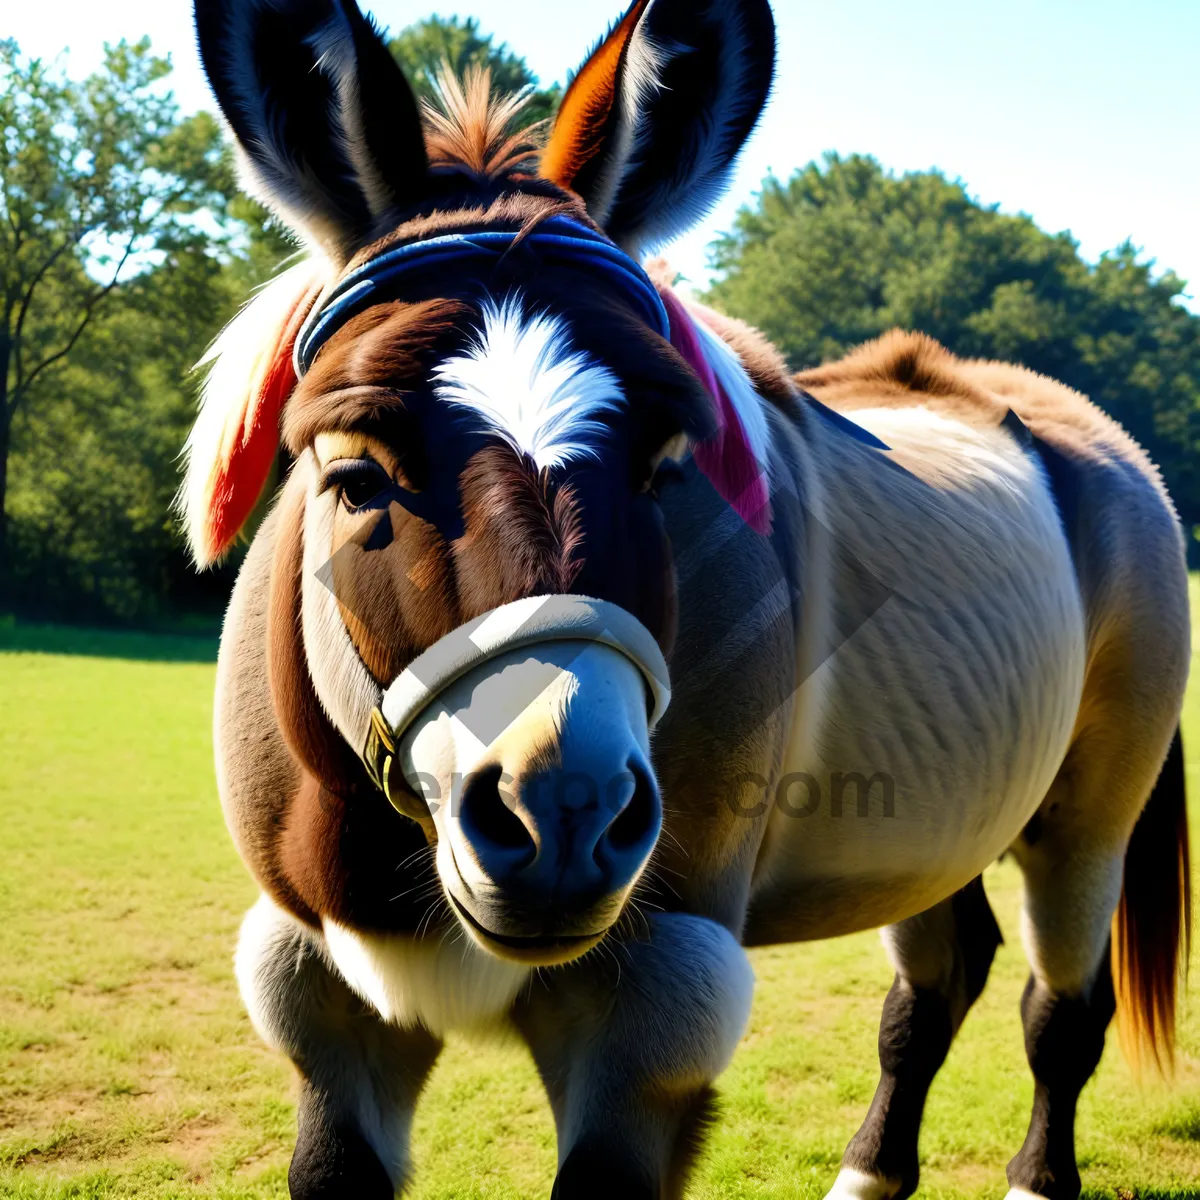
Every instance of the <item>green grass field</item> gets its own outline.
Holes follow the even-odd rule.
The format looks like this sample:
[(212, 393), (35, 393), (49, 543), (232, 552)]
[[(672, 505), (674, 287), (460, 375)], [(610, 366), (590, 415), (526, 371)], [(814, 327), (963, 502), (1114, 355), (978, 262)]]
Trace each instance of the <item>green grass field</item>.
[[(290, 1066), (258, 1044), (236, 996), (230, 961), (239, 919), (256, 894), (225, 835), (209, 753), (213, 646), (203, 641), (0, 628), (0, 809), (5, 837), (0, 876), (0, 1195), (38, 1200), (111, 1197), (283, 1197), (294, 1124), (295, 1083)], [(695, 1197), (821, 1197), (874, 1090), (876, 1021), (891, 975), (874, 933), (833, 942), (754, 951), (758, 987), (751, 1025), (733, 1065), (721, 1081), (724, 1111), (692, 1186)], [(1005, 1163), (1022, 1141), (1032, 1088), (1024, 1060), (1017, 1006), (1026, 971), (1018, 940), (1016, 868), (1002, 864), (988, 872), (988, 889), (1008, 941), (931, 1095), (922, 1142), (923, 1196), (1003, 1196)], [(554, 1165), (553, 1125), (530, 1061), (520, 1046), (454, 1042), (440, 1060), (415, 1128), (416, 1198), (548, 1196)], [(1102, 1066), (1081, 1102), (1078, 1138), (1086, 1195), (1200, 1198), (1200, 1016), (1194, 1003), (1183, 1018), (1176, 1085), (1134, 1083), (1112, 1036)], [(1190, 697), (1185, 732), (1200, 755), (1200, 690)], [(1200, 756), (1191, 763), (1191, 794), (1200, 798)]]

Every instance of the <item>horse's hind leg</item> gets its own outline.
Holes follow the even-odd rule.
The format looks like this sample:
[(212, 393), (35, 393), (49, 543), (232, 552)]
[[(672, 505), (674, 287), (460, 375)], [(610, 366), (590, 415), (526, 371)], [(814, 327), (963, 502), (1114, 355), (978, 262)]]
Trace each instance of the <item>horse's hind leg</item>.
[(649, 936), (610, 944), (607, 953), (593, 953), (567, 967), (538, 977), (514, 1010), (514, 1020), (530, 1047), (550, 1099), (558, 1131), (559, 1167), (552, 1200), (678, 1200), (713, 1107), (712, 1082), (729, 1060), (748, 1016), (753, 978), (742, 948), (728, 930), (710, 920), (681, 913), (648, 915)]
[(297, 1143), (287, 1178), (293, 1200), (392, 1200), (407, 1176), (409, 1127), (415, 1102), (441, 1047), (439, 1041), (423, 1030), (405, 1030), (386, 1024), (369, 1011), (327, 964), (320, 945), (320, 934), (306, 929), (263, 897), (249, 912), (243, 924), (236, 961), (240, 989), (254, 1025), (264, 1040), (293, 1059), (302, 1076)]
[(886, 929), (882, 936), (897, 975), (885, 1001), (879, 1033), (880, 1080), (867, 1117), (845, 1152), (841, 1170), (827, 1200), (901, 1200), (914, 1192), (918, 1182), (918, 1134), (927, 1093), (970, 1006), (982, 992), (1001, 935), (983, 889), (980, 877), (951, 897), (923, 913)]
[(1011, 1200), (1033, 1196), (1054, 1200), (1075, 1200), (1082, 1187), (1075, 1157), (1074, 1127), (1077, 1098), (1101, 1059), (1106, 1031), (1115, 1009), (1107, 946), (1096, 966), (1090, 985), (1076, 994), (1059, 991), (1031, 974), (1022, 997), (1021, 1006), (1027, 1056), (1035, 1078), (1034, 1106), (1029, 1130), (1022, 1148), (1008, 1166)]
[(1034, 1196), (1054, 1200), (1075, 1200), (1082, 1188), (1075, 1155), (1074, 1129), (1077, 1098), (1099, 1063), (1115, 1005), (1110, 964), (1110, 930), (1121, 889), (1126, 833), (1101, 817), (1096, 793), (1086, 787), (1068, 759), (1044, 804), (1012, 850), (1026, 877), (1022, 934), (1032, 970), (1021, 1001), (1027, 1058), (1035, 1079), (1033, 1110), (1025, 1143), (1007, 1168), (1012, 1198)]

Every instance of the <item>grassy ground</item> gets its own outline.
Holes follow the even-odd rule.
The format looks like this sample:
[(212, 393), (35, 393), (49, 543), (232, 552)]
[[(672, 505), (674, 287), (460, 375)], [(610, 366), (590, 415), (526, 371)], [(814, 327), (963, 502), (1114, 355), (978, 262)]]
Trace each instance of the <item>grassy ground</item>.
[[(71, 1197), (282, 1197), (294, 1124), (295, 1083), (287, 1065), (260, 1046), (239, 1006), (229, 964), (237, 923), (255, 894), (225, 834), (215, 795), (209, 736), (213, 646), (207, 642), (0, 629), (0, 798), (5, 844), (0, 866), (0, 1195), (40, 1200)], [(749, 1032), (721, 1086), (725, 1112), (695, 1178), (695, 1197), (819, 1198), (868, 1103), (876, 1078), (874, 1043), (879, 1007), (891, 977), (874, 934), (828, 943), (754, 951), (758, 993)], [(924, 1196), (1002, 1196), (1005, 1163), (1021, 1142), (1031, 1095), (1016, 1007), (1026, 971), (1017, 937), (1018, 890), (1015, 869), (1001, 864), (989, 873), (988, 888), (1006, 936), (989, 984), (933, 1089), (923, 1137)], [(551, 1120), (531, 1065), (521, 1047), (453, 1043), (438, 1066), (415, 1125), (416, 1198), (547, 1196), (555, 1162)], [(1134, 1084), (1112, 1039), (1100, 1070), (1080, 1104), (1079, 1145), (1086, 1190), (1091, 1196), (1200, 1198), (1200, 1017), (1193, 1009), (1184, 1017), (1175, 1089)], [(1200, 752), (1199, 691), (1190, 699), (1185, 729)], [(1191, 767), (1192, 794), (1200, 797), (1200, 756)]]

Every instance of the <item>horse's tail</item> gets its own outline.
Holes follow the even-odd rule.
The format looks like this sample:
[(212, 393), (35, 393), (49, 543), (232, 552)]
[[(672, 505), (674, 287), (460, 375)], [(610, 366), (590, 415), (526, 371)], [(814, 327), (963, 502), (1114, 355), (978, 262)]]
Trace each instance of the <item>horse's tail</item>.
[(1173, 1066), (1177, 989), (1181, 971), (1186, 972), (1191, 939), (1191, 887), (1184, 758), (1181, 735), (1177, 729), (1156, 784), (1136, 824), (1126, 852), (1122, 896), (1113, 920), (1113, 974), (1122, 1047), (1135, 1072), (1149, 1059), (1161, 1073)]

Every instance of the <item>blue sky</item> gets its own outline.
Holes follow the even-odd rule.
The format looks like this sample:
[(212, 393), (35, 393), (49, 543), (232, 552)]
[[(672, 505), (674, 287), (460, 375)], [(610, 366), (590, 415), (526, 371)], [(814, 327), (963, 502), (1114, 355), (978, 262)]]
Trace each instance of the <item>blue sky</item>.
[[(935, 167), (963, 180), (972, 194), (1009, 212), (1025, 211), (1051, 232), (1069, 228), (1089, 259), (1129, 237), (1151, 257), (1191, 281), (1189, 308), (1200, 310), (1200, 0), (811, 0), (774, 0), (780, 41), (778, 83), (769, 109), (740, 164), (728, 197), (704, 223), (668, 251), (676, 266), (699, 283), (705, 278), (705, 246), (751, 195), (770, 169), (783, 176), (827, 150), (870, 153), (897, 171)], [(150, 34), (156, 48), (173, 56), (177, 97), (188, 110), (211, 102), (194, 53), (187, 0), (9, 0), (0, 28), (30, 52), (51, 56), (69, 45), (72, 74), (95, 67), (104, 41)], [(478, 15), (484, 27), (522, 54), (544, 82), (564, 78), (620, 8), (591, 0), (447, 0), (428, 8), (429, 0), (374, 0), (365, 6), (394, 30), (433, 11)]]

